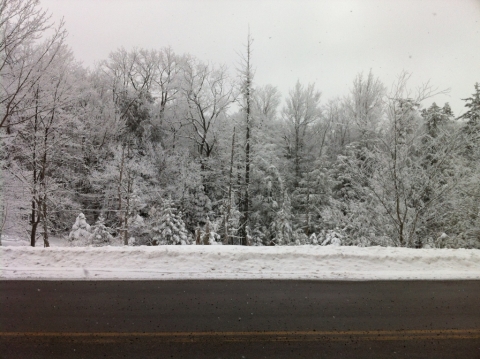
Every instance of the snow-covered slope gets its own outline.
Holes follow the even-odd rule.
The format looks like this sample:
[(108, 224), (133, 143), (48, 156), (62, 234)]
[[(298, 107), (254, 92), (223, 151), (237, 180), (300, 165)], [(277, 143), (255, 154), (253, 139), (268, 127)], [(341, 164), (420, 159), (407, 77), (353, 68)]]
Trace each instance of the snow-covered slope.
[(0, 247), (0, 278), (5, 279), (192, 279), (302, 279), (337, 280), (430, 279), (480, 279), (480, 250), (452, 249), (415, 249), (374, 247), (362, 248), (357, 247), (309, 246), (264, 247), (214, 246), (168, 246), (146, 247), (69, 247), (35, 248), (24, 246), (16, 247)]

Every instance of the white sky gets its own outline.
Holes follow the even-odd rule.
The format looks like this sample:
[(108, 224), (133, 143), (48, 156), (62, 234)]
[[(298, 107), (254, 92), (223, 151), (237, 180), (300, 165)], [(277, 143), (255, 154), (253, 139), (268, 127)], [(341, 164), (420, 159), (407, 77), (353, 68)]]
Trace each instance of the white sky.
[(134, 47), (151, 49), (170, 46), (179, 54), (187, 52), (203, 60), (226, 64), (233, 72), (238, 63), (238, 52), (243, 52), (249, 26), (254, 39), (252, 60), (256, 70), (255, 81), (257, 85), (271, 84), (277, 86), (285, 97), (298, 79), (303, 83), (315, 82), (317, 87), (323, 94), (323, 103), (331, 98), (347, 94), (357, 73), (372, 70), (389, 88), (402, 69), (413, 73), (412, 88), (430, 79), (433, 85), (441, 89), (450, 88), (451, 93), (428, 100), (424, 105), (429, 106), (434, 100), (440, 105), (449, 101), (456, 116), (464, 112), (464, 101), (460, 100), (473, 94), (475, 82), (480, 82), (480, 0), (436, 0), (318, 1), (201, 0), (41, 0), (42, 6), (51, 12), (55, 20), (64, 17), (69, 35), (68, 41), (78, 59), (88, 66), (107, 57), (109, 53), (122, 46), (129, 50)]

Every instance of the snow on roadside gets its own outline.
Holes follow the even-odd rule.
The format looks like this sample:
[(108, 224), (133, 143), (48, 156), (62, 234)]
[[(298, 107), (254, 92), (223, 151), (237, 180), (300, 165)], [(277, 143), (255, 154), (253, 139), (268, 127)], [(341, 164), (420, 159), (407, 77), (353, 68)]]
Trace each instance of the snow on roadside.
[[(20, 238), (16, 236), (2, 235), (1, 240), (2, 246), (30, 246), (30, 239)], [(55, 246), (55, 247), (59, 246), (64, 247), (69, 245), (66, 239), (61, 237), (49, 237), (50, 246)], [(37, 246), (43, 247), (43, 240), (37, 238)]]
[(0, 247), (0, 279), (63, 279), (84, 280), (107, 279), (111, 280), (144, 279), (168, 280), (177, 279), (303, 279), (326, 280), (396, 280), (409, 279), (413, 280), (434, 279), (480, 279), (480, 250), (464, 249), (418, 249), (374, 247), (293, 246), (277, 247), (203, 246), (115, 247), (67, 247), (35, 248), (24, 246), (20, 247)]

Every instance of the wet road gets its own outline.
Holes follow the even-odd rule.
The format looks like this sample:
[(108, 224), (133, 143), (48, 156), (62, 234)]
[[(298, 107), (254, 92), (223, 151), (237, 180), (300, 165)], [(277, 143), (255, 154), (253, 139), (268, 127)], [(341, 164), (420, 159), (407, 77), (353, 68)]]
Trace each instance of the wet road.
[(380, 281), (364, 282), (302, 281), (237, 281), (208, 280), (204, 281), (0, 281), (0, 358), (286, 358), (365, 358), (378, 357), (423, 358), (480, 358), (480, 281)]

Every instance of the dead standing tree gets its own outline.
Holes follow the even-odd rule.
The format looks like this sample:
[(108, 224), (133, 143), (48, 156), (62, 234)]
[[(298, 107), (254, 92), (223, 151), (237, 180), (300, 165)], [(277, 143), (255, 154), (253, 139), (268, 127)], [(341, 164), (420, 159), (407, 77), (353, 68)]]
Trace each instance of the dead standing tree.
[(240, 223), (240, 235), (241, 245), (248, 245), (250, 204), (250, 186), (251, 136), (252, 121), (253, 99), (253, 78), (254, 74), (251, 61), (253, 39), (249, 33), (247, 38), (246, 53), (241, 58), (240, 80), (241, 82), (241, 104), (245, 122), (245, 172), (242, 197), (240, 201), (241, 220)]

